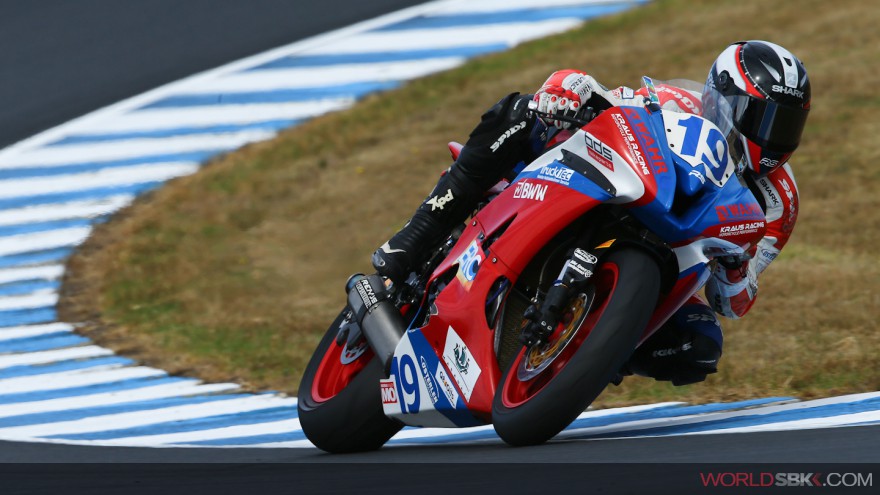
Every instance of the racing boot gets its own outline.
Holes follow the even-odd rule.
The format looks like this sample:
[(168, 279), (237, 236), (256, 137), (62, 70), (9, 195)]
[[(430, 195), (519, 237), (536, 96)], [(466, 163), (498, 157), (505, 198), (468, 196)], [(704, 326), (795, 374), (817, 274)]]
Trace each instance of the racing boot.
[(482, 192), (461, 173), (460, 167), (454, 166), (442, 176), (432, 192), (421, 205), (407, 224), (388, 241), (375, 251), (372, 257), (372, 263), (379, 274), (392, 280), (396, 284), (405, 281), (410, 272), (426, 258), (429, 248), (439, 243), (445, 237), (472, 212), (479, 200)]
[(519, 162), (532, 159), (543, 143), (533, 144), (532, 132), (535, 119), (528, 114), (528, 102), (531, 96), (514, 93), (504, 98), (485, 113), (462, 149), (458, 159), (440, 179), (433, 191), (417, 210), (411, 220), (387, 242), (374, 252), (371, 262), (378, 273), (397, 283), (404, 282), (411, 271), (426, 258), (428, 249), (450, 234), (452, 229), (463, 222), (476, 207), (483, 194)]

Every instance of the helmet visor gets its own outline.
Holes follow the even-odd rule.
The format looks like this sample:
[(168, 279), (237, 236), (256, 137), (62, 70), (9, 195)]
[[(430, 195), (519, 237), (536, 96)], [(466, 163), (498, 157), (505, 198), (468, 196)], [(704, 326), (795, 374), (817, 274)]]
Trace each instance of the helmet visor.
[(759, 99), (744, 95), (723, 96), (729, 104), (732, 122), (735, 128), (748, 139), (767, 151), (778, 153), (786, 153), (793, 152), (798, 146), (808, 113), (807, 109), (795, 108), (781, 105), (775, 102)]

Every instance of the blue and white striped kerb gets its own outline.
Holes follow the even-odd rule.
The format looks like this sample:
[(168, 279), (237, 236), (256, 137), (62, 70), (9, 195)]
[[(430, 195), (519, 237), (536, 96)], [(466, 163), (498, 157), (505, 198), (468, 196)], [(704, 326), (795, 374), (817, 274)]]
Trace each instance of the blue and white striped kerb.
[[(55, 307), (65, 258), (88, 236), (92, 225), (130, 202), (133, 197), (172, 178), (192, 173), (208, 158), (255, 141), (271, 138), (277, 131), (325, 112), (347, 108), (366, 93), (393, 88), (410, 79), (451, 68), (474, 56), (504, 50), (524, 41), (570, 29), (587, 19), (631, 8), (641, 2), (572, 0), (449, 0), (429, 3), (252, 57), (166, 86), (70, 122), (0, 151), (0, 439), (114, 445), (308, 446), (298, 422), (294, 399), (274, 394), (244, 394), (233, 384), (203, 384), (199, 380), (171, 377), (161, 370), (140, 366), (74, 333), (74, 325), (57, 321)], [(607, 437), (841, 425), (877, 421), (880, 399), (874, 394), (800, 403), (782, 399), (699, 406), (664, 404), (584, 413), (563, 435), (567, 437)], [(391, 444), (497, 440), (490, 427), (465, 430), (403, 430)]]

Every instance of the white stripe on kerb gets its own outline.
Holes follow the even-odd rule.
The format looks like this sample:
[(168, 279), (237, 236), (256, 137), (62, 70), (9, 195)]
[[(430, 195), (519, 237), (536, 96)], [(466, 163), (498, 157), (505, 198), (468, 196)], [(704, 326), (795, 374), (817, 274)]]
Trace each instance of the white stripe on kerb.
[(0, 210), (0, 225), (14, 225), (62, 220), (78, 218), (92, 218), (111, 213), (129, 204), (133, 199), (133, 195), (119, 195), (98, 200), (78, 201), (66, 203), (36, 206), (16, 209)]
[(293, 120), (313, 117), (328, 112), (349, 108), (356, 100), (348, 98), (324, 99), (304, 102), (228, 105), (205, 107), (157, 108), (140, 110), (110, 119), (94, 121), (78, 129), (78, 133), (99, 133), (152, 131), (191, 127), (203, 127), (228, 124), (244, 124), (270, 120), (289, 119)]
[(5, 284), (15, 282), (37, 280), (56, 280), (60, 278), (64, 270), (64, 265), (48, 265), (44, 266), (22, 268), (0, 269), (0, 284)]
[(7, 237), (0, 237), (0, 256), (5, 256), (78, 245), (86, 239), (91, 230), (91, 227), (79, 227), (75, 228), (54, 230), (54, 231), (20, 235)]
[(108, 161), (152, 155), (180, 153), (208, 150), (227, 150), (237, 148), (248, 143), (272, 137), (275, 133), (258, 130), (249, 130), (232, 134), (186, 136), (172, 137), (161, 139), (136, 139), (121, 141), (112, 141), (92, 143), (81, 143), (49, 147), (31, 151), (3, 161), (2, 168), (25, 168)]
[(108, 406), (152, 400), (180, 397), (188, 397), (230, 392), (240, 388), (237, 384), (226, 383), (222, 384), (198, 385), (197, 379), (192, 381), (168, 383), (147, 386), (122, 392), (106, 392), (89, 395), (51, 399), (29, 402), (0, 405), (0, 418), (14, 416)]
[(880, 397), (880, 392), (853, 395), (793, 403), (727, 412), (698, 414), (666, 418), (658, 418), (618, 423), (606, 426), (584, 428), (575, 430), (581, 435), (587, 433), (591, 435), (626, 432), (635, 432), (662, 427), (688, 425), (746, 416), (754, 416), (759, 417), (778, 412), (798, 410), (827, 405), (840, 404)]
[(856, 413), (844, 414), (822, 417), (771, 423), (731, 428), (722, 428), (697, 432), (691, 432), (683, 433), (682, 435), (717, 434), (730, 433), (743, 433), (811, 429), (835, 427), (875, 421), (880, 421), (880, 411), (875, 410)]
[(543, 10), (553, 8), (591, 5), (636, 3), (619, 0), (481, 0), (477, 1), (467, 0), (462, 2), (458, 2), (428, 16), (440, 14), (450, 15), (472, 13), (500, 13), (505, 11), (530, 9)]
[(288, 419), (263, 423), (231, 426), (213, 429), (196, 431), (122, 438), (102, 441), (106, 445), (115, 445), (138, 446), (163, 445), (175, 443), (187, 443), (211, 440), (226, 440), (259, 435), (292, 432), (301, 430), (300, 419)]
[(59, 297), (57, 292), (53, 290), (46, 290), (23, 296), (18, 296), (0, 297), (0, 311), (19, 310), (41, 308), (54, 306), (57, 302)]
[(50, 364), (52, 363), (76, 359), (81, 359), (101, 357), (113, 355), (112, 350), (93, 345), (54, 350), (34, 352), (22, 354), (0, 355), (0, 369), (9, 368), (15, 366)]
[(484, 26), (475, 26), (438, 29), (425, 29), (375, 32), (365, 33), (350, 39), (341, 40), (309, 50), (306, 55), (325, 55), (337, 53), (349, 53), (392, 52), (414, 50), (447, 48), (485, 44), (502, 43), (510, 46), (570, 29), (580, 25), (582, 21), (574, 19), (562, 19), (529, 23), (513, 23)]
[(56, 390), (108, 383), (139, 378), (147, 378), (168, 376), (165, 372), (157, 369), (145, 367), (135, 367), (107, 370), (103, 367), (99, 367), (55, 373), (8, 379), (0, 381), (0, 394), (10, 394), (27, 392)]
[(88, 433), (145, 426), (166, 422), (196, 419), (228, 414), (243, 413), (279, 407), (296, 407), (288, 400), (262, 396), (252, 396), (247, 398), (216, 401), (191, 405), (185, 405), (155, 410), (128, 412), (70, 421), (6, 428), (0, 428), (0, 434), (4, 438), (15, 438)]
[(0, 199), (64, 193), (114, 186), (124, 186), (136, 184), (155, 182), (163, 182), (176, 177), (190, 174), (198, 170), (198, 164), (194, 162), (172, 162), (103, 169), (94, 172), (24, 179), (7, 181), (2, 184), (10, 186), (0, 191)]
[[(73, 332), (73, 326), (65, 323), (56, 322), (47, 324), (0, 328), (0, 341), (24, 338), (29, 338), (63, 332)], [(0, 392), (2, 392), (2, 386), (0, 386)]]
[(450, 69), (462, 64), (466, 59), (462, 56), (436, 59), (362, 64), (346, 64), (331, 66), (316, 71), (314, 67), (286, 69), (271, 69), (233, 74), (206, 83), (197, 88), (187, 91), (186, 94), (220, 93), (233, 94), (240, 92), (273, 91), (271, 90), (318, 88), (355, 83), (399, 81), (414, 79), (432, 73)]

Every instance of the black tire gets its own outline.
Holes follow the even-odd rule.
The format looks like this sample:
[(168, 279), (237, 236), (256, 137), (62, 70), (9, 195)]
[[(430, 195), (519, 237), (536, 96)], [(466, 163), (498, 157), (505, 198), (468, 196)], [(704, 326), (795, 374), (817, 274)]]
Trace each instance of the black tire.
[(320, 449), (332, 453), (344, 453), (377, 450), (404, 426), (398, 421), (389, 418), (383, 413), (379, 380), (385, 378), (381, 363), (375, 356), (344, 388), (328, 400), (318, 401), (312, 396), (313, 385), (321, 362), (331, 346), (337, 346), (335, 341), (338, 329), (347, 312), (343, 310), (330, 327), (316, 349), (303, 375), (298, 392), (298, 410), (301, 426), (307, 438)]
[[(515, 402), (511, 400), (505, 405), (504, 394), (514, 398), (514, 392), (505, 391), (508, 380), (519, 381), (509, 385), (513, 388), (529, 382), (516, 377), (524, 352), (519, 353), (505, 373), (497, 389), (493, 402), (493, 424), (498, 435), (507, 443), (514, 446), (534, 445), (546, 442), (565, 428), (596, 399), (632, 353), (653, 312), (660, 293), (661, 277), (659, 265), (650, 255), (638, 249), (623, 249), (609, 254), (602, 265), (610, 263), (617, 266), (617, 279), (604, 305), (604, 311), (595, 322), (592, 331), (568, 357), (568, 361), (555, 371), (546, 370), (550, 375), (543, 387), (526, 399)], [(586, 320), (576, 331), (583, 331)]]

